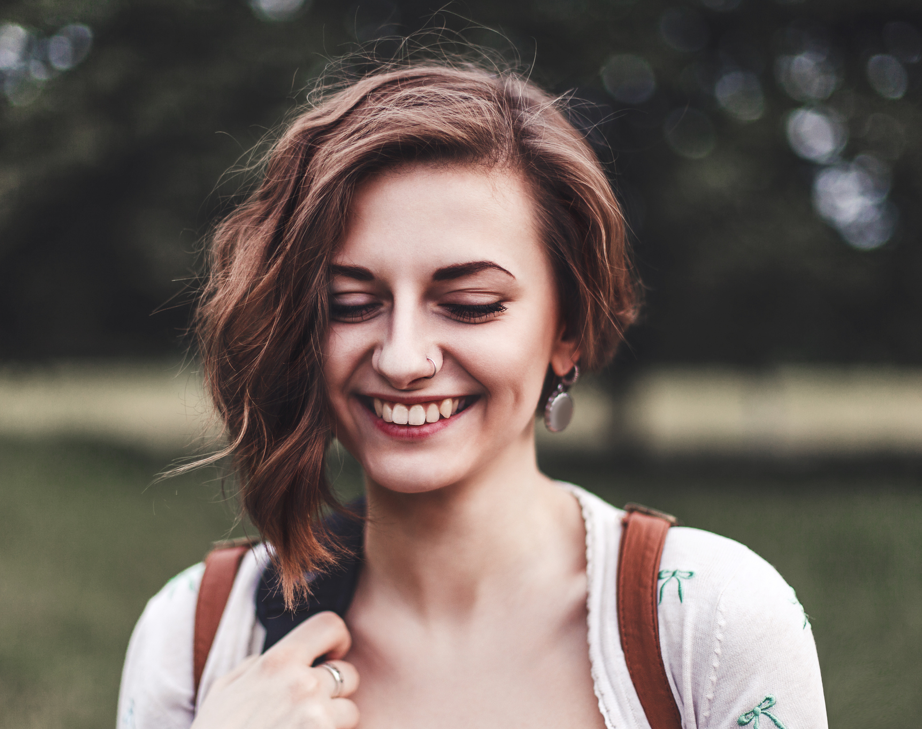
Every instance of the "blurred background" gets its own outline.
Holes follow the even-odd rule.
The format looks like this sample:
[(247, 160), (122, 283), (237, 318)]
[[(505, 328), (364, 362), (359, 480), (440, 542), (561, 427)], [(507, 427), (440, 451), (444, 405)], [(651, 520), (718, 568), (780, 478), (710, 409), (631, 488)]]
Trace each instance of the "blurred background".
[[(208, 412), (185, 330), (200, 270), (202, 241), (214, 220), (233, 206), (247, 175), (227, 175), (299, 103), (329, 60), (369, 43), (382, 58), (401, 52), (397, 37), (427, 28), (483, 45), (529, 68), (538, 84), (575, 97), (573, 118), (599, 152), (626, 212), (646, 298), (645, 314), (610, 370), (576, 387), (577, 420), (562, 437), (539, 436), (542, 465), (552, 475), (586, 485), (612, 502), (640, 501), (679, 514), (684, 522), (739, 539), (769, 559), (796, 589), (817, 635), (831, 727), (906, 726), (922, 712), (922, 338), (922, 7), (910, 0), (475, 0), (448, 4), (392, 0), (7, 0), (0, 8), (0, 510), (0, 727), (92, 727), (112, 725), (123, 650), (144, 603), (171, 575), (202, 557), (211, 541), (245, 530), (216, 470), (155, 482), (158, 473), (207, 444)], [(333, 460), (342, 493), (356, 493), (361, 475), (344, 455)]]

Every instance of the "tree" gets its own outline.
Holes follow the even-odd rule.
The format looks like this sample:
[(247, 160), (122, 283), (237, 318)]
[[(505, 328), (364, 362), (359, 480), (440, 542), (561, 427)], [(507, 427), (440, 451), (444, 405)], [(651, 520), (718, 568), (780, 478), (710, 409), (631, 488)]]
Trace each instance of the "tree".
[(647, 285), (647, 315), (630, 339), (626, 362), (719, 362), (756, 365), (787, 361), (922, 363), (922, 304), (919, 199), (922, 69), (919, 12), (911, 2), (690, 0), (680, 5), (659, 0), (542, 0), (495, 3), (473, 0), (433, 16), (430, 2), (376, 0), (349, 5), (329, 0), (143, 0), (95, 3), (19, 0), (0, 13), (0, 131), (0, 333), (3, 358), (154, 353), (175, 348), (188, 317), (201, 240), (216, 217), (232, 205), (246, 174), (215, 185), (296, 104), (327, 61), (357, 43), (373, 43), (380, 55), (392, 54), (399, 44), (386, 38), (442, 24), (476, 42), (514, 51), (542, 85), (584, 100), (574, 117), (600, 151), (629, 218), (639, 268)]

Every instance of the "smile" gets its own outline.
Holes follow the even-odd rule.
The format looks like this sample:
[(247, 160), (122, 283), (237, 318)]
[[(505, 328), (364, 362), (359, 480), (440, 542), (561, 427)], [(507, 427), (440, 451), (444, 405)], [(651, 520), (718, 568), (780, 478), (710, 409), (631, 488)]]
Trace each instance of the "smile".
[(468, 398), (448, 398), (419, 403), (410, 405), (373, 398), (372, 403), (375, 414), (385, 422), (400, 425), (420, 426), (450, 418), (466, 405)]

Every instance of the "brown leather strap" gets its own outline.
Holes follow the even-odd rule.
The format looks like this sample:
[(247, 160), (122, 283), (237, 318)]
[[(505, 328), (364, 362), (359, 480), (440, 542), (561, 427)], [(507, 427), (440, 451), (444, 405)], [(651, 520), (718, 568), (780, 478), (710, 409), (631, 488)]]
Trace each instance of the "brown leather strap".
[(628, 670), (648, 721), (652, 729), (682, 729), (681, 716), (670, 686), (663, 661), (659, 639), (656, 594), (660, 561), (666, 536), (670, 527), (676, 523), (674, 517), (638, 505), (630, 504), (625, 507), (628, 512), (624, 518), (618, 566), (617, 591), (618, 620), (622, 646)]
[(198, 594), (195, 617), (193, 651), (193, 673), (194, 687), (193, 706), (197, 698), (200, 684), (205, 665), (242, 559), (252, 545), (246, 544), (214, 549), (205, 558), (205, 568)]

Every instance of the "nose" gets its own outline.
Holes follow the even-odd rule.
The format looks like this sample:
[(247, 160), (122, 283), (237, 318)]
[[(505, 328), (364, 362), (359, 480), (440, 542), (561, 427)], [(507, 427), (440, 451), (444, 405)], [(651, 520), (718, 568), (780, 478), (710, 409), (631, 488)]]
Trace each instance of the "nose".
[(394, 389), (405, 390), (418, 386), (433, 375), (435, 370), (440, 367), (440, 358), (427, 330), (425, 312), (417, 311), (408, 307), (401, 307), (394, 304), (386, 334), (372, 355), (372, 366)]

